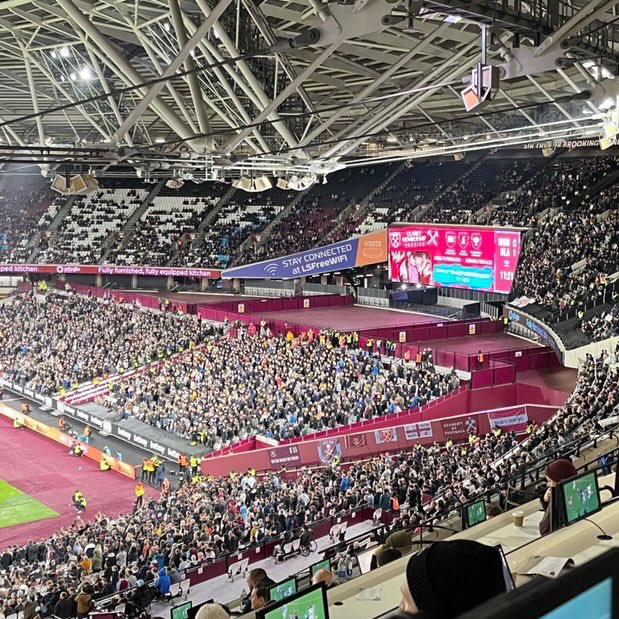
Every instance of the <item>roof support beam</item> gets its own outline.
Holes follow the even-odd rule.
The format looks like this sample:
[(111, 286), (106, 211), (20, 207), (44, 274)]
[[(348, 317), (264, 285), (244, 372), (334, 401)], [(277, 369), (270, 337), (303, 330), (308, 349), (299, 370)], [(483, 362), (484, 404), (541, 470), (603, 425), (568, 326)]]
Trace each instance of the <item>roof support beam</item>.
[[(251, 123), (251, 118), (247, 111), (220, 67), (214, 67), (212, 70), (217, 82), (226, 93), (240, 118), (244, 123)], [(254, 96), (253, 92), (231, 65), (224, 65), (224, 68), (236, 84), (245, 91), (245, 89)], [(258, 152), (269, 152), (269, 147), (266, 141), (261, 134), (258, 127), (252, 132), (260, 148), (253, 147), (253, 141), (249, 144)], [(199, 47), (207, 63), (213, 63), (216, 58), (211, 52), (213, 48), (207, 44), (207, 40), (205, 39), (199, 43)], [(229, 116), (214, 106), (214, 104), (207, 100), (212, 109), (232, 128), (238, 126), (239, 122), (234, 122)], [(194, 31), (196, 27), (194, 23), (184, 14), (185, 25), (190, 32)]]
[[(134, 86), (143, 82), (143, 78), (136, 70), (122, 55), (119, 51), (82, 12), (72, 0), (56, 0), (67, 19), (86, 33), (93, 43), (109, 60), (116, 74), (126, 83)], [(175, 113), (164, 103), (154, 96), (149, 104), (165, 123), (183, 139), (191, 139), (191, 134)], [(120, 139), (124, 139), (128, 129), (137, 121), (137, 116), (133, 116), (130, 126), (125, 119), (124, 133), (116, 132)], [(145, 98), (149, 90), (145, 87), (140, 90)], [(55, 14), (55, 8), (51, 5), (48, 10)]]
[[(418, 54), (437, 37), (442, 35), (449, 27), (449, 23), (444, 23), (439, 26), (416, 45), (415, 45), (385, 72), (379, 77), (373, 81), (351, 100), (351, 104), (356, 104), (362, 101), (367, 97), (399, 70), (403, 66), (411, 60), (414, 56)], [(301, 146), (305, 146), (321, 134), (336, 121), (349, 111), (348, 107), (343, 107), (314, 129), (298, 144)]]
[[(185, 70), (191, 71), (186, 77), (188, 82), (195, 112), (197, 116), (200, 132), (208, 136), (205, 140), (206, 147), (209, 151), (213, 150), (213, 137), (209, 135), (211, 133), (210, 124), (203, 98), (201, 89), (197, 74), (194, 72), (196, 65), (191, 54), (195, 45), (185, 57), (184, 64)], [(178, 43), (180, 49), (184, 50), (187, 45), (188, 40), (179, 5), (177, 0), (169, 0), (169, 4), (172, 20)], [(203, 23), (196, 32), (202, 32), (203, 28)], [(212, 21), (214, 21), (214, 13), (212, 13)], [(201, 34), (199, 38), (204, 38)]]
[[(251, 70), (248, 64), (243, 60), (239, 60), (236, 65), (249, 86), (253, 89), (261, 104), (259, 107), (263, 109), (267, 107), (271, 102), (268, 96), (260, 83)], [(296, 147), (297, 141), (293, 133), (276, 112), (269, 115), (268, 119), (272, 121), (275, 129), (290, 147)], [(240, 55), (236, 46), (224, 28), (216, 21), (215, 28), (216, 34), (227, 51), (231, 56), (236, 57)], [(210, 16), (211, 10), (205, 0), (196, 0), (197, 4), (206, 17)]]
[[(277, 42), (277, 38), (259, 5), (252, 0), (242, 0), (243, 6), (253, 20), (264, 39), (269, 45), (273, 45)], [(288, 58), (287, 54), (277, 54), (276, 57), (281, 63), (284, 70), (291, 81), (296, 78), (296, 70)], [(303, 100), (309, 111), (313, 112), (315, 108), (311, 99), (301, 84), (297, 89), (298, 96)]]
[[(115, 100), (113, 96), (111, 96), (111, 91), (102, 71), (97, 58), (90, 48), (87, 47), (87, 51), (89, 56), (90, 61), (93, 66), (96, 75), (105, 93), (109, 95), (108, 102), (111, 107), (118, 124), (118, 125), (122, 125), (122, 116)], [(131, 148), (134, 145), (131, 136), (127, 133), (127, 143)]]
[[(38, 115), (40, 111), (37, 93), (30, 61), (29, 54), (24, 47), (22, 47), (27, 77), (34, 113)], [(45, 134), (43, 124), (43, 120), (41, 116), (36, 116), (36, 122), (39, 144), (44, 146), (45, 142)]]
[[(261, 123), (271, 115), (279, 106), (284, 101), (295, 91), (299, 84), (303, 83), (316, 69), (327, 58), (337, 49), (339, 42), (337, 42), (324, 49), (320, 53), (309, 66), (304, 69), (301, 73), (280, 92), (277, 96), (253, 121), (254, 124)], [(221, 152), (226, 153), (232, 152), (251, 132), (251, 128), (244, 129), (221, 149)]]
[(528, 78), (530, 82), (534, 84), (537, 89), (550, 101), (552, 101), (554, 106), (561, 112), (561, 114), (571, 121), (574, 126), (576, 127), (580, 126), (560, 103), (554, 101), (554, 97), (539, 83), (536, 79), (529, 75)]
[[(226, 9), (232, 0), (220, 0), (212, 12), (199, 27), (192, 37), (183, 45), (178, 54), (163, 73), (161, 77), (172, 77), (182, 65), (201, 39), (207, 34), (218, 18)], [(149, 106), (165, 86), (165, 81), (161, 81), (151, 86), (146, 91), (143, 98), (135, 107), (118, 130), (114, 134), (113, 139), (117, 140), (127, 132)], [(207, 145), (204, 140), (192, 140), (188, 142), (197, 152), (201, 152)], [(179, 132), (180, 137), (187, 140), (190, 136), (186, 134), (182, 136)], [(71, 0), (59, 0), (59, 2), (66, 2)]]
[[(385, 107), (363, 124), (356, 133), (363, 135), (371, 131), (379, 132), (406, 113), (413, 107), (418, 105), (442, 86), (437, 85), (409, 98), (405, 105), (400, 98), (395, 98), (393, 102)], [(451, 80), (456, 78), (466, 71), (474, 66), (478, 59), (476, 54), (468, 58), (462, 65), (458, 65), (462, 58), (477, 48), (479, 43), (475, 41), (464, 46), (451, 58), (439, 66), (429, 74), (416, 81), (404, 90), (411, 90), (430, 84), (437, 79)], [(348, 140), (344, 140), (331, 148), (323, 154), (323, 158), (340, 157), (356, 148), (368, 138), (359, 137)], [(445, 69), (455, 63), (457, 65), (445, 75)]]
[[(30, 58), (32, 64), (45, 76), (58, 92), (70, 103), (75, 103), (75, 100), (56, 79), (51, 72), (33, 57)], [(110, 136), (99, 123), (95, 121), (90, 113), (81, 105), (76, 104), (75, 108), (80, 114), (104, 139), (109, 140)]]
[(589, 24), (600, 17), (617, 4), (617, 0), (588, 0), (584, 6), (556, 31), (542, 42), (535, 52), (535, 56), (540, 56), (555, 48), (565, 39), (576, 33), (580, 32)]

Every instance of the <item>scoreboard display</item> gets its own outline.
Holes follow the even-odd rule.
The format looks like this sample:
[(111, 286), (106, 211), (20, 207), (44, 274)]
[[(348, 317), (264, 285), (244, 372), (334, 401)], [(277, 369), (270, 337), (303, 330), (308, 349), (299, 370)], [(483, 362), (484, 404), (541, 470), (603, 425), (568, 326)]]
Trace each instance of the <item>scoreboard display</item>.
[(390, 227), (388, 235), (388, 254), (389, 277), (392, 282), (406, 283), (421, 287), (432, 286), (460, 288), (496, 293), (509, 294), (517, 267), (521, 246), (521, 230), (501, 229), (491, 227), (447, 226), (432, 224), (412, 224)]

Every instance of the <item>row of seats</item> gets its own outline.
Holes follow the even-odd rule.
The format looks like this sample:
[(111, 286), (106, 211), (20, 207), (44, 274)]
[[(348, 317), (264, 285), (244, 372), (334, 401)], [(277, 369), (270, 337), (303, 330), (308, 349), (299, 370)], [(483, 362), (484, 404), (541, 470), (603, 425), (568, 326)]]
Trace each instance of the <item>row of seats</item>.
[(134, 189), (119, 188), (115, 189), (101, 189), (87, 196), (75, 198), (69, 214), (63, 219), (57, 233), (57, 237), (53, 245), (37, 253), (37, 261), (47, 263), (69, 263), (94, 264), (99, 262), (105, 249), (105, 242), (111, 234), (119, 231), (143, 201), (148, 193), (143, 189)]
[(159, 266), (169, 263), (182, 244), (184, 235), (193, 233), (208, 211), (213, 208), (220, 198), (207, 195), (197, 198), (187, 198), (167, 196), (156, 196), (137, 223), (127, 243), (113, 249), (108, 256), (108, 262), (121, 265), (144, 264)]

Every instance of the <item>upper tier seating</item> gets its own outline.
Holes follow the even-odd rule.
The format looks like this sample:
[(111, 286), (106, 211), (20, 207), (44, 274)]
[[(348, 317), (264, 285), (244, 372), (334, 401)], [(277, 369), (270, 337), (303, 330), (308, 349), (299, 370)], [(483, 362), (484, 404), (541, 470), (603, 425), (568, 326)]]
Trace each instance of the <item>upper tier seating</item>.
[(589, 302), (602, 295), (609, 276), (619, 271), (619, 210), (607, 210), (614, 207), (619, 193), (619, 187), (614, 186), (591, 198), (579, 208), (558, 211), (546, 218), (530, 231), (522, 253), (512, 292), (512, 297), (526, 296), (556, 312), (572, 308), (585, 301)]
[(390, 223), (400, 221), (409, 221), (410, 213), (417, 207), (429, 203), (468, 169), (468, 164), (452, 161), (445, 161), (435, 162), (431, 161), (420, 163), (408, 162), (400, 172), (392, 178), (389, 184), (372, 198), (370, 210), (358, 225), (355, 232), (361, 234), (384, 228)]
[(39, 253), (37, 257), (38, 262), (55, 263), (68, 263), (95, 264), (99, 262), (105, 247), (104, 243), (111, 233), (119, 231), (126, 222), (145, 199), (147, 192), (143, 189), (109, 188), (111, 189), (101, 189), (87, 196), (76, 198), (69, 213), (63, 220), (58, 230), (56, 241), (52, 246)]
[(260, 232), (276, 217), (297, 194), (290, 191), (286, 192), (278, 189), (262, 193), (249, 193), (238, 190), (222, 208), (216, 218), (206, 230), (203, 238), (197, 247), (187, 244), (175, 260), (175, 264), (190, 266), (205, 266), (224, 268), (228, 266), (233, 255), (235, 255), (240, 245), (252, 235)]
[(50, 222), (58, 208), (66, 199), (51, 191), (49, 184), (42, 176), (11, 176), (5, 177), (3, 186), (0, 190), (0, 207), (3, 217), (0, 226), (0, 262), (15, 263), (25, 262), (33, 251), (26, 247), (40, 228), (45, 228)]
[(462, 176), (437, 198), (429, 210), (423, 213), (422, 217), (424, 221), (431, 221), (439, 223), (473, 223), (475, 213), (500, 193), (506, 191), (514, 189), (523, 183), (536, 169), (535, 163), (524, 159), (507, 160), (503, 159), (484, 158), (479, 164), (474, 164), (472, 170)]
[(247, 263), (302, 251), (324, 243), (331, 231), (338, 225), (337, 218), (346, 207), (361, 203), (365, 197), (387, 179), (398, 168), (393, 164), (369, 168), (350, 168), (331, 174), (326, 184), (316, 184), (306, 191), (292, 213), (285, 217), (269, 232), (268, 241), (255, 248), (248, 248), (238, 262)]
[(143, 264), (158, 266), (167, 264), (181, 247), (184, 235), (193, 233), (207, 212), (216, 204), (220, 197), (208, 195), (192, 198), (161, 195), (156, 197), (136, 225), (127, 242), (111, 251), (107, 258), (108, 262), (121, 265)]

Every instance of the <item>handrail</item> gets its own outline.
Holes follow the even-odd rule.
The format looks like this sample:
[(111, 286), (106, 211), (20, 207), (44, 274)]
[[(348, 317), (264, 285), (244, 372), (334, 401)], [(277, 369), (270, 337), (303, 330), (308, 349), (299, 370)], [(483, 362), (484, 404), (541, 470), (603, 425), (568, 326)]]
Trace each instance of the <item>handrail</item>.
[[(544, 457), (538, 460), (539, 464), (532, 467), (522, 467), (519, 472), (507, 481), (507, 486), (508, 492), (507, 499), (509, 502), (509, 490), (516, 492), (523, 490), (527, 484), (526, 480), (527, 476), (533, 484), (540, 479), (540, 472), (544, 470), (549, 460), (554, 456), (554, 459), (562, 458), (566, 458), (571, 456), (580, 457), (580, 453), (584, 446), (588, 444), (595, 449), (600, 441), (605, 439), (614, 437), (618, 446), (605, 453), (610, 454), (619, 453), (619, 436), (616, 435), (616, 428), (593, 437), (587, 436), (571, 443), (573, 447), (566, 450), (564, 446), (559, 446), (555, 452)], [(591, 462), (587, 462), (577, 467), (577, 470), (587, 470)], [(516, 482), (520, 482), (520, 488), (516, 487)]]
[[(189, 578), (189, 574), (197, 572), (205, 567), (220, 563), (224, 563), (227, 571), (230, 559), (249, 551), (257, 553), (259, 549), (271, 544), (277, 543), (285, 539), (292, 532), (294, 536), (299, 533), (303, 527), (299, 527), (292, 531), (283, 533), (278, 536), (265, 541), (259, 542), (234, 551), (228, 551), (224, 554), (216, 559), (206, 560), (189, 568), (184, 571), (185, 578)], [(347, 516), (369, 508), (374, 509), (367, 503), (362, 503), (351, 509), (341, 512), (336, 515), (331, 515), (311, 523), (305, 528), (315, 529), (331, 520), (343, 519)], [(117, 592), (95, 600), (96, 606), (101, 606), (113, 600), (121, 595), (125, 596), (132, 591), (136, 590), (139, 587), (134, 587), (121, 592)], [(362, 535), (368, 535), (367, 531)]]

